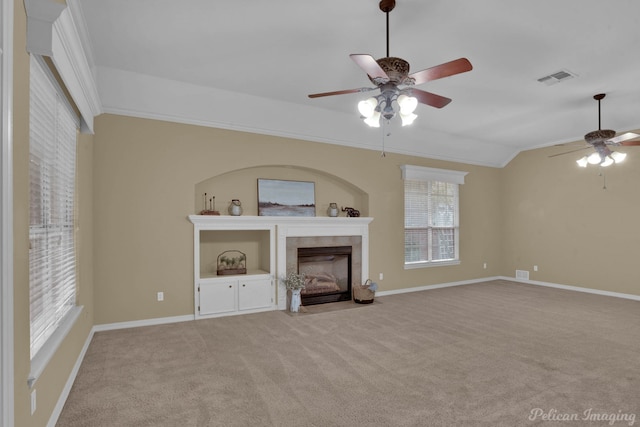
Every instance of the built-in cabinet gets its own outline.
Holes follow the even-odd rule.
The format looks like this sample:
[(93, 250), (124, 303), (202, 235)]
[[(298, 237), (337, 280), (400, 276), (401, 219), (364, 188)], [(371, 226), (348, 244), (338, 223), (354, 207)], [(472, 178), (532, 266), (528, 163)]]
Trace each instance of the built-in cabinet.
[(200, 279), (197, 294), (197, 317), (210, 316), (268, 309), (274, 307), (275, 295), (275, 288), (274, 281), (270, 275), (253, 275), (240, 278), (234, 276), (225, 278), (205, 279)]
[[(194, 293), (195, 319), (256, 312), (276, 309), (275, 248), (275, 225), (267, 224), (263, 221), (253, 221), (245, 217), (240, 220), (236, 217), (191, 215), (189, 219), (194, 225)], [(230, 275), (217, 275), (218, 257), (224, 252), (229, 250), (240, 251), (246, 255), (246, 274)]]
[[(361, 245), (360, 277), (364, 280), (369, 275), (368, 254), (368, 225), (373, 218), (294, 217), (238, 216), (224, 216), (190, 215), (189, 220), (194, 224), (194, 298), (196, 319), (248, 313), (271, 310), (284, 310), (286, 306), (286, 288), (277, 278), (286, 274), (287, 268), (287, 238), (295, 237), (360, 236)], [(217, 275), (217, 257), (228, 250), (240, 251), (246, 255), (246, 274), (234, 275)]]

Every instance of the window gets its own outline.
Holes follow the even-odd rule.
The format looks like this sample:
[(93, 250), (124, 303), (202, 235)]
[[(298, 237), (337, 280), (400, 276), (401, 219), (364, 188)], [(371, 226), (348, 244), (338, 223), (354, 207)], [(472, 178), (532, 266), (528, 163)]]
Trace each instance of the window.
[(37, 375), (37, 371), (42, 369), (48, 357), (37, 363), (41, 368), (34, 368), (34, 358), (43, 359), (42, 352), (52, 354), (57, 344), (49, 344), (64, 326), (73, 322), (76, 299), (76, 263), (74, 239), (76, 149), (76, 137), (78, 126), (78, 119), (42, 60), (32, 54), (30, 64), (30, 239), (29, 262), (30, 300), (30, 335), (32, 367), (31, 382)]
[(459, 264), (459, 185), (464, 183), (464, 172), (446, 170), (404, 165), (403, 169), (405, 209), (405, 268), (411, 268), (435, 265)]

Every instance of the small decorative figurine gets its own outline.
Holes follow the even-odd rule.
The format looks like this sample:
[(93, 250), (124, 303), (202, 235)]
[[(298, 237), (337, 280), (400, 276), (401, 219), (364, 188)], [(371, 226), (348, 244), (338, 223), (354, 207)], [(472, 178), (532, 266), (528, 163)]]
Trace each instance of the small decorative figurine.
[(207, 208), (207, 193), (204, 193), (203, 198), (203, 210), (198, 214), (203, 215), (220, 215), (220, 213), (219, 212), (215, 210), (215, 196), (213, 196), (208, 200), (209, 204), (209, 208)]
[(342, 207), (342, 211), (345, 212), (347, 212), (347, 217), (358, 217), (360, 216), (360, 212), (357, 210), (353, 208), (349, 207)]

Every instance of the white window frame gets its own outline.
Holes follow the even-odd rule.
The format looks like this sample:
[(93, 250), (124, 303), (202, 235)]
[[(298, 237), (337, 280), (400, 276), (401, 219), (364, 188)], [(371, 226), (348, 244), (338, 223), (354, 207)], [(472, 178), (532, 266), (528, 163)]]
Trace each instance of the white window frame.
[[(28, 385), (32, 387), (71, 329), (83, 308), (76, 305), (76, 297), (74, 292), (72, 305), (65, 309), (65, 314), (56, 318), (56, 326), (52, 333), (31, 357), (31, 371), (28, 380)], [(68, 103), (61, 89), (58, 85), (50, 70), (42, 58), (36, 55), (32, 54), (30, 60), (44, 72), (45, 78), (53, 87), (56, 94), (55, 105), (51, 108), (66, 108), (68, 112), (72, 113), (75, 123), (75, 132), (77, 132), (79, 124), (78, 118), (71, 107)], [(75, 240), (75, 209), (74, 207), (72, 229), (74, 234), (71, 240)], [(74, 172), (73, 176), (74, 182), (73, 198), (75, 199), (75, 187), (76, 171), (74, 165)], [(74, 261), (74, 275), (77, 277), (75, 270), (77, 269), (77, 258)], [(77, 286), (75, 276), (73, 282), (73, 286)], [(75, 241), (73, 244), (75, 253)], [(59, 123), (56, 117), (56, 124)], [(32, 78), (34, 73), (30, 73)]]
[(9, 427), (14, 425), (14, 346), (13, 339), (14, 335), (13, 308), (13, 166), (13, 140), (11, 119), (13, 115), (13, 4), (13, 0), (0, 0), (0, 87), (1, 103), (0, 112), (1, 118), (0, 131), (1, 135), (0, 166), (0, 319), (0, 426)]
[[(455, 254), (453, 259), (439, 260), (431, 260), (432, 248), (432, 243), (429, 239), (427, 250), (429, 254), (428, 260), (415, 261), (407, 262), (405, 253), (404, 269), (412, 269), (428, 267), (457, 265), (461, 263), (460, 258), (459, 244), (460, 240), (459, 211), (459, 186), (464, 184), (464, 178), (468, 172), (440, 169), (410, 165), (401, 165), (403, 181), (442, 182), (458, 185), (458, 193), (456, 211), (455, 213), (456, 221), (454, 225), (454, 246)], [(404, 214), (406, 219), (407, 212), (405, 209)]]

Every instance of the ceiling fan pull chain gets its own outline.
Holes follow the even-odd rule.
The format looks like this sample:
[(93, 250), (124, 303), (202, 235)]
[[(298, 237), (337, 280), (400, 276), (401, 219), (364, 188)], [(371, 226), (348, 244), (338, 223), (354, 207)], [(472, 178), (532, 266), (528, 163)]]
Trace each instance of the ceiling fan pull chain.
[(386, 123), (384, 120), (381, 127), (382, 137), (382, 148), (381, 157), (386, 157), (385, 146), (385, 131)]

